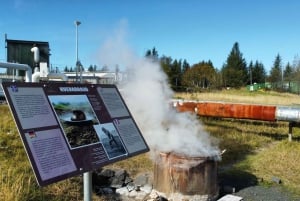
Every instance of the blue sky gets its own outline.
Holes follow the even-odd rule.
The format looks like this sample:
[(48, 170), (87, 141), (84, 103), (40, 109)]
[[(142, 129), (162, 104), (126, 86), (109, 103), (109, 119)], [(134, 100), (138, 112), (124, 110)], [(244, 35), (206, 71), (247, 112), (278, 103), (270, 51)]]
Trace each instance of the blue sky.
[[(239, 43), (240, 50), (248, 63), (252, 60), (262, 62), (268, 73), (277, 54), (279, 53), (285, 66), (289, 61), (292, 65), (294, 59), (300, 52), (300, 1), (294, 0), (279, 1), (259, 0), (191, 0), (187, 1), (173, 0), (163, 0), (141, 1), (131, 0), (126, 1), (118, 0), (5, 0), (0, 0), (1, 4), (0, 21), (0, 61), (4, 62), (6, 58), (5, 40), (4, 36), (6, 32), (8, 39), (23, 40), (33, 40), (49, 42), (51, 50), (50, 63), (62, 69), (66, 66), (74, 66), (76, 59), (76, 29), (73, 21), (78, 20), (83, 23), (78, 27), (79, 49), (79, 58), (84, 66), (96, 65), (100, 68), (106, 64), (98, 54), (102, 46), (108, 41), (112, 42), (122, 40), (121, 44), (130, 49), (138, 55), (143, 56), (147, 50), (155, 47), (159, 55), (169, 56), (175, 59), (186, 59), (190, 65), (203, 61), (211, 60), (216, 68), (220, 69), (225, 62), (235, 42)], [(112, 47), (118, 51), (118, 45)]]

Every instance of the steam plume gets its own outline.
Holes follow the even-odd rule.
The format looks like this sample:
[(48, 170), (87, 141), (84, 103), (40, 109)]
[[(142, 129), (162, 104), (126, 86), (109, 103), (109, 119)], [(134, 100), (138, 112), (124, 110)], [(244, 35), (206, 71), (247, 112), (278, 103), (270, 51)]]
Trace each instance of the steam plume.
[[(101, 54), (102, 62), (107, 63), (112, 63), (112, 61), (105, 61), (105, 58), (113, 58), (113, 62), (127, 67), (128, 77), (128, 81), (125, 85), (120, 86), (122, 94), (129, 109), (142, 132), (147, 143), (152, 151), (161, 152), (174, 152), (190, 156), (219, 156), (219, 150), (216, 144), (216, 140), (204, 131), (203, 127), (193, 114), (185, 113), (177, 113), (169, 104), (173, 95), (173, 91), (169, 88), (166, 75), (162, 71), (158, 63), (148, 59), (135, 56), (120, 39), (119, 34), (116, 41), (111, 39), (105, 43), (100, 52), (105, 54)], [(118, 47), (117, 52), (110, 47)], [(118, 41), (117, 45), (111, 43)], [(110, 56), (105, 57), (106, 54)]]

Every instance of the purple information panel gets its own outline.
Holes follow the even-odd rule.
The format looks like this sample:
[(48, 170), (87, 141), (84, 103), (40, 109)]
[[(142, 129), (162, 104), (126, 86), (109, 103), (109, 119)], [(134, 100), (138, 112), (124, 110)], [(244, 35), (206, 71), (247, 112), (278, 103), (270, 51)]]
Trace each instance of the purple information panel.
[(22, 140), (39, 185), (43, 186), (86, 172), (94, 170), (108, 164), (134, 156), (149, 151), (149, 148), (144, 139), (136, 123), (126, 105), (116, 85), (85, 84), (47, 83), (19, 83), (3, 82), (2, 86), (8, 103), (16, 123)]

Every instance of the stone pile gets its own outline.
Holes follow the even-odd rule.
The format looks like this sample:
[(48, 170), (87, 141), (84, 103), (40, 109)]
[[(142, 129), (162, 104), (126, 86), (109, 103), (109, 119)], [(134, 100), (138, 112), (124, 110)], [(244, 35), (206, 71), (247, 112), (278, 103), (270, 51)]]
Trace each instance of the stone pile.
[(105, 196), (112, 198), (112, 200), (129, 201), (129, 200), (134, 201), (161, 201), (168, 200), (154, 191), (153, 186), (153, 177), (152, 173), (146, 173), (140, 174), (133, 178), (130, 177), (126, 170), (122, 169), (102, 169), (97, 171), (94, 171), (92, 175), (93, 187), (94, 192), (98, 195)]
[(178, 193), (174, 193), (168, 196), (161, 192), (156, 191), (153, 187), (153, 173), (143, 173), (138, 175), (132, 179), (125, 169), (102, 169), (94, 172), (93, 171), (92, 178), (93, 191), (98, 195), (104, 196), (107, 201), (206, 201), (213, 200), (206, 195), (197, 195), (191, 196), (183, 195)]

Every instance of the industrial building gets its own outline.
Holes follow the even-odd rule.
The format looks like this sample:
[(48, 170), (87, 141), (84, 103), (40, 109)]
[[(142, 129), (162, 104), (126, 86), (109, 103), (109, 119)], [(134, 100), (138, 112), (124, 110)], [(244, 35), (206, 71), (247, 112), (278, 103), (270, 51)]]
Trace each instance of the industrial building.
[[(52, 81), (59, 81), (71, 83), (82, 83), (105, 84), (116, 84), (122, 82), (126, 76), (124, 73), (112, 71), (97, 71), (93, 72), (85, 71), (81, 71), (82, 68), (76, 67), (76, 72), (61, 72), (57, 70), (54, 71), (49, 69), (50, 63), (50, 47), (48, 42), (40, 41), (35, 41), (17, 40), (7, 39), (7, 36), (5, 36), (5, 47), (7, 50), (6, 58), (7, 62), (0, 62), (0, 68), (6, 68), (6, 73), (0, 73), (0, 83), (9, 81), (18, 82), (29, 82)], [(4, 97), (2, 90), (0, 90), (0, 97)]]

